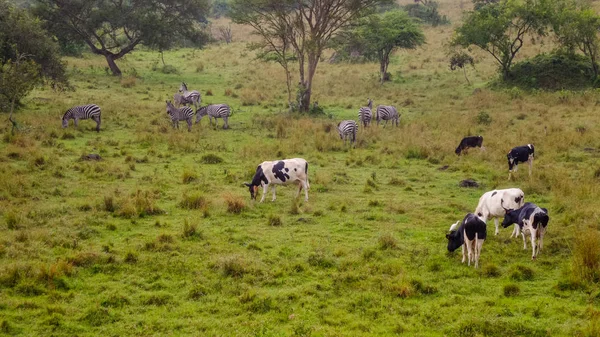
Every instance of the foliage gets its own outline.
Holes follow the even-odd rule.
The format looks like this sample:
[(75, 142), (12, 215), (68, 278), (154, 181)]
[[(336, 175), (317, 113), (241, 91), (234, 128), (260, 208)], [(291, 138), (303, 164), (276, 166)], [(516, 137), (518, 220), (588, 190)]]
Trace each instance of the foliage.
[(219, 18), (223, 16), (225, 17), (229, 16), (229, 13), (231, 9), (230, 2), (229, 0), (214, 0), (211, 5), (211, 16), (217, 18)]
[(430, 24), (434, 26), (451, 24), (445, 15), (442, 16), (438, 11), (438, 2), (431, 0), (415, 0), (415, 3), (404, 6), (404, 9), (410, 16), (418, 19), (425, 23)]
[(595, 77), (599, 76), (598, 55), (598, 50), (600, 42), (598, 38), (598, 33), (600, 30), (600, 16), (592, 8), (580, 8), (577, 1), (572, 0), (560, 1), (561, 6), (557, 9), (553, 19), (553, 28), (558, 43), (565, 49), (572, 52), (578, 50), (589, 58)]
[(57, 46), (42, 28), (41, 24), (24, 10), (16, 8), (6, 0), (0, 0), (0, 110), (8, 110), (14, 98), (16, 104), (32, 90), (34, 86), (43, 80), (48, 80), (53, 86), (60, 87), (68, 85), (64, 65), (60, 59)]
[(407, 49), (414, 49), (426, 42), (421, 28), (403, 11), (389, 11), (382, 14), (369, 16), (361, 20), (354, 26), (350, 29), (345, 31), (335, 42), (340, 52), (348, 55), (357, 50), (366, 60), (377, 60), (380, 64), (380, 79), (381, 83), (385, 82), (388, 66), (389, 66), (391, 53), (398, 48)]
[(121, 75), (121, 71), (115, 61), (130, 53), (139, 45), (143, 45), (160, 50), (167, 50), (183, 39), (188, 39), (199, 45), (203, 44), (207, 39), (207, 35), (198, 28), (199, 21), (208, 11), (208, 2), (204, 0), (169, 0), (147, 1), (138, 0), (130, 1), (109, 1), (97, 0), (89, 1), (69, 0), (65, 1), (51, 0), (36, 0), (38, 4), (34, 8), (34, 13), (46, 20), (48, 29), (64, 42), (71, 41), (85, 43), (93, 53), (104, 56), (113, 75)]
[(470, 85), (470, 82), (466, 74), (466, 66), (470, 64), (474, 68), (474, 58), (467, 53), (463, 51), (457, 51), (450, 55), (450, 69), (454, 71), (457, 67), (463, 69), (464, 77)]
[(303, 94), (298, 105), (298, 111), (305, 112), (310, 110), (313, 80), (321, 56), (331, 38), (337, 34), (340, 30), (364, 15), (366, 11), (377, 5), (390, 2), (389, 0), (328, 0), (322, 1), (312, 0), (306, 1), (284, 0), (233, 0), (231, 16), (234, 22), (250, 25), (261, 38), (260, 48), (267, 54), (274, 53), (286, 72), (288, 80), (288, 101), (291, 101), (291, 93), (289, 71), (287, 63), (290, 48), (298, 60), (299, 80), (299, 85)]
[(513, 66), (511, 78), (505, 81), (504, 84), (510, 86), (515, 86), (528, 89), (541, 89), (550, 90), (573, 89), (581, 89), (590, 87), (594, 84), (593, 70), (591, 65), (589, 59), (583, 56), (569, 53), (554, 53), (550, 54), (540, 54), (530, 59), (518, 63)]
[(478, 10), (487, 5), (491, 4), (495, 4), (499, 2), (501, 0), (473, 0), (474, 8), (476, 10)]
[(511, 76), (511, 67), (516, 56), (523, 46), (526, 34), (545, 35), (547, 26), (549, 24), (552, 11), (551, 5), (554, 3), (550, 0), (504, 0), (498, 3), (491, 3), (467, 14), (462, 25), (456, 28), (456, 34), (451, 44), (465, 48), (474, 45), (490, 54), (497, 61), (504, 80)]

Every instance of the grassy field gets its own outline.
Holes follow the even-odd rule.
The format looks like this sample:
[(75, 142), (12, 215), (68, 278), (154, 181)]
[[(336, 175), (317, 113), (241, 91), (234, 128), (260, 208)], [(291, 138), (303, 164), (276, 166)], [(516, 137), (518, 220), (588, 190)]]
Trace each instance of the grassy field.
[[(7, 121), (0, 129), (0, 334), (28, 336), (578, 336), (600, 336), (600, 289), (597, 284), (600, 246), (599, 225), (600, 159), (600, 91), (524, 92), (516, 88), (491, 91), (485, 85), (494, 78), (495, 66), (484, 54), (477, 54), (479, 64), (468, 72), (474, 86), (468, 86), (461, 72), (450, 72), (442, 45), (451, 35), (451, 26), (426, 29), (428, 44), (418, 51), (397, 53), (390, 67), (393, 81), (381, 87), (377, 81), (377, 65), (319, 64), (314, 96), (327, 115), (319, 118), (295, 117), (282, 113), (287, 97), (283, 72), (275, 65), (259, 63), (245, 48), (248, 31), (235, 25), (233, 45), (213, 45), (204, 50), (181, 50), (165, 53), (165, 62), (178, 72), (165, 74), (158, 53), (138, 50), (120, 63), (125, 74), (122, 80), (106, 75), (104, 59), (91, 55), (66, 59), (76, 91), (60, 93), (39, 89), (32, 93), (16, 116), (22, 130), (12, 136)], [(447, 254), (445, 234), (450, 225), (475, 209), (479, 196), (490, 189), (520, 187), (529, 200), (549, 209), (551, 218), (543, 252), (535, 262), (520, 240), (509, 239), (511, 228), (485, 241), (478, 270), (460, 263), (460, 253)], [(250, 181), (259, 162), (295, 156), (309, 160), (310, 202), (294, 201), (295, 188), (279, 188), (277, 202), (253, 203), (242, 183)], [(172, 130), (163, 102), (173, 96), (182, 80), (202, 93), (204, 103), (229, 103), (235, 110), (228, 130), (210, 128), (206, 119), (191, 130)], [(401, 126), (360, 130), (356, 150), (342, 145), (334, 126), (342, 119), (356, 119), (357, 110), (370, 97), (378, 104), (395, 104), (402, 113)], [(82, 121), (78, 129), (61, 129), (60, 118), (69, 106), (93, 102), (102, 106), (102, 131), (96, 134), (93, 121)], [(507, 180), (506, 153), (511, 147), (534, 142), (537, 157), (531, 179), (523, 166), (512, 182)], [(471, 150), (467, 156), (457, 157), (453, 152), (462, 136), (483, 134), (486, 151)], [(439, 7), (455, 22), (468, 1), (457, 3), (447, 0)], [(480, 189), (459, 188), (457, 183), (469, 177), (481, 183)], [(80, 156), (94, 153), (103, 157), (101, 162), (81, 160)], [(536, 45), (524, 52), (528, 56), (545, 47)]]

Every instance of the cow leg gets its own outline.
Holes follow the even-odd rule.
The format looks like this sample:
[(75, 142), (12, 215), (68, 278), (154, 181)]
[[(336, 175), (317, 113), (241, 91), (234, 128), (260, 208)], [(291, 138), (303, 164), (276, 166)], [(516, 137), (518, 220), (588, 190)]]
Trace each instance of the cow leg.
[(532, 251), (532, 259), (533, 261), (536, 257), (536, 234), (537, 230), (532, 228), (530, 230), (531, 239)]
[(307, 180), (303, 180), (302, 183), (302, 187), (304, 188), (305, 194), (305, 202), (308, 202), (308, 189), (309, 189)]
[(480, 256), (483, 244), (485, 240), (486, 239), (477, 239), (476, 244), (476, 263), (475, 268), (477, 268), (478, 267), (478, 263)]
[(463, 234), (464, 239), (465, 237), (465, 244), (467, 249), (468, 257), (468, 265), (469, 267), (473, 256), (472, 247), (472, 241), (467, 239), (466, 231)]
[(532, 172), (532, 167), (533, 157), (530, 156), (528, 160), (529, 170), (529, 176), (531, 176)]
[(499, 233), (499, 225), (498, 218), (494, 218), (495, 226), (495, 235), (498, 235)]
[(263, 190), (262, 197), (260, 201), (261, 204), (264, 201), (266, 194), (268, 190), (269, 185), (268, 184), (264, 184), (263, 186)]
[(272, 201), (275, 201), (276, 199), (276, 185), (273, 184), (271, 187), (272, 191)]
[(467, 245), (466, 241), (461, 247), (462, 255), (462, 259), (461, 263), (464, 263), (465, 262), (466, 254), (465, 256), (466, 247), (466, 243)]

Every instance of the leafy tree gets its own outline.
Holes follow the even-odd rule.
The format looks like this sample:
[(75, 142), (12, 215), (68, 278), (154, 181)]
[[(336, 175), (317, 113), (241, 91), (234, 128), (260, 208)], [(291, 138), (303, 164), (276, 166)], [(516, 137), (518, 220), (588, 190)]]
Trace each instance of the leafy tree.
[(462, 68), (466, 80), (469, 85), (471, 84), (468, 78), (466, 72), (466, 68), (468, 64), (474, 67), (474, 60), (472, 56), (463, 51), (458, 51), (460, 52), (455, 52), (450, 55), (450, 67), (453, 72), (457, 68)]
[(404, 6), (404, 10), (406, 10), (411, 17), (415, 17), (421, 20), (425, 23), (428, 23), (434, 26), (449, 24), (449, 21), (445, 15), (441, 15), (438, 10), (438, 2), (431, 0), (414, 0), (415, 3)]
[[(231, 16), (235, 22), (252, 26), (262, 38), (267, 48), (277, 48), (280, 55), (282, 46), (290, 46), (298, 62), (300, 95), (298, 101), (298, 110), (304, 112), (309, 111), (312, 92), (313, 78), (323, 51), (331, 39), (342, 29), (365, 15), (367, 11), (376, 8), (380, 4), (388, 2), (390, 0), (233, 0), (231, 4), (232, 8)], [(277, 40), (277, 44), (266, 42), (269, 40)], [(274, 39), (273, 36), (283, 36), (283, 39)]]
[(489, 4), (495, 4), (499, 2), (499, 0), (473, 0), (475, 10), (478, 10), (485, 6)]
[(207, 35), (199, 29), (198, 23), (208, 11), (208, 0), (135, 0), (123, 1), (101, 0), (36, 0), (35, 13), (47, 21), (49, 29), (54, 32), (60, 39), (80, 41), (86, 44), (93, 53), (104, 56), (113, 75), (121, 75), (121, 71), (115, 61), (130, 53), (139, 45), (145, 45), (162, 51), (172, 47), (175, 42), (182, 38), (187, 38), (199, 44), (207, 41)]
[(489, 3), (475, 11), (468, 12), (462, 25), (457, 28), (452, 44), (456, 46), (468, 47), (473, 45), (478, 47), (492, 55), (499, 65), (503, 78), (507, 79), (510, 75), (510, 69), (517, 54), (522, 48), (526, 34), (532, 34), (545, 35), (552, 12), (552, 0), (504, 0), (497, 3)]
[(42, 28), (40, 23), (26, 11), (15, 7), (6, 0), (0, 0), (0, 109), (4, 110), (8, 109), (13, 110), (23, 97), (29, 93), (34, 86), (44, 80), (48, 81), (53, 87), (61, 87), (68, 86), (64, 65), (61, 61), (57, 46)]
[(379, 61), (380, 67), (380, 80), (382, 84), (387, 80), (387, 72), (390, 61), (390, 56), (393, 51), (399, 48), (406, 49), (413, 49), (425, 43), (425, 37), (420, 27), (403, 11), (390, 11), (380, 15), (372, 15), (360, 20), (358, 24), (350, 29), (347, 33), (343, 35), (344, 42), (342, 46), (358, 49), (366, 59)]
[(556, 37), (561, 46), (570, 51), (579, 50), (590, 60), (595, 79), (599, 74), (598, 58), (599, 44), (598, 34), (600, 31), (600, 17), (593, 9), (587, 8), (580, 8), (575, 1), (562, 2), (556, 13), (555, 19), (553, 24)]

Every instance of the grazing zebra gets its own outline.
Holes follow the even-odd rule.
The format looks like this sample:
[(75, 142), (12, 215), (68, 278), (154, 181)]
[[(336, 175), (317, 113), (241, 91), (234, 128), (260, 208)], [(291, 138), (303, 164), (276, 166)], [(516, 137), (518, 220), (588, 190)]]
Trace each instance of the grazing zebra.
[(369, 126), (372, 118), (372, 101), (369, 97), (368, 102), (368, 106), (366, 107), (361, 107), (359, 110), (358, 116), (359, 122), (363, 124), (364, 128), (365, 127)]
[(98, 133), (100, 129), (101, 119), (101, 111), (100, 107), (95, 104), (90, 104), (86, 105), (73, 107), (66, 111), (62, 118), (62, 124), (63, 128), (66, 128), (70, 119), (73, 119), (75, 127), (78, 127), (78, 121), (81, 119), (91, 119), (97, 123), (96, 130)]
[(212, 127), (212, 118), (216, 119), (215, 120), (215, 129), (217, 126), (217, 118), (221, 118), (224, 120), (224, 124), (223, 129), (228, 129), (228, 118), (231, 114), (230, 107), (226, 104), (213, 104), (206, 106), (198, 108), (196, 123), (200, 121), (202, 117), (208, 115), (210, 124)]
[(356, 138), (356, 134), (358, 129), (358, 125), (355, 121), (351, 120), (345, 120), (341, 122), (340, 122), (337, 127), (338, 128), (338, 132), (340, 136), (340, 139), (343, 139), (345, 144), (348, 137), (350, 137), (350, 142), (354, 144), (355, 144)]
[(198, 107), (201, 103), (201, 94), (196, 90), (188, 91), (187, 84), (183, 81), (179, 89), (179, 90), (182, 94), (181, 98), (179, 100), (179, 104), (187, 105), (188, 104), (194, 104), (195, 109), (198, 110)]
[(194, 114), (193, 110), (189, 107), (185, 106), (180, 108), (176, 108), (170, 101), (166, 101), (166, 112), (170, 117), (173, 123), (173, 128), (179, 128), (179, 120), (185, 120), (188, 125), (188, 131), (191, 131), (192, 120)]
[(392, 120), (392, 127), (395, 123), (395, 127), (399, 125), (400, 116), (397, 110), (394, 106), (378, 105), (376, 109), (376, 118), (378, 126), (380, 122), (382, 120), (386, 121), (385, 122), (384, 127), (387, 125), (388, 121)]

